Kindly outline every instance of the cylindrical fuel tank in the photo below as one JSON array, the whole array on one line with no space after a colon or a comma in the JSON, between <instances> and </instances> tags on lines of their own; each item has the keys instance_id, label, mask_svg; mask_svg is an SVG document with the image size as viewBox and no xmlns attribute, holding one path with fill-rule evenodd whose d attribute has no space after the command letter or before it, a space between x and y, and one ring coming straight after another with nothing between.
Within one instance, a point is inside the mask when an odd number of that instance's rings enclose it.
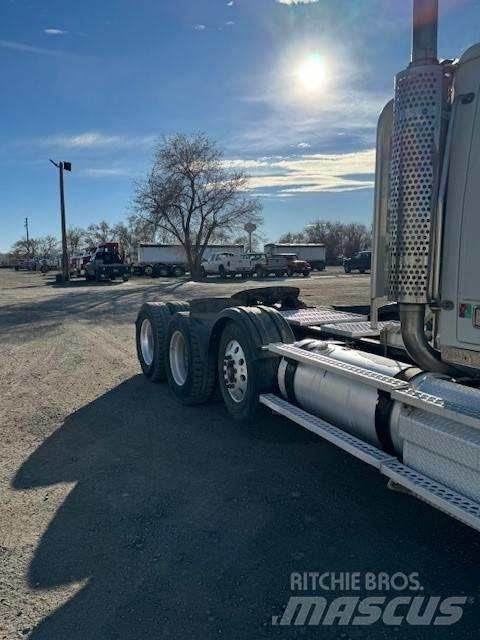
<instances>
[{"instance_id":1,"label":"cylindrical fuel tank","mask_svg":"<svg viewBox=\"0 0 480 640\"><path fill-rule=\"evenodd\" d=\"M382 396L376 388L365 384L359 379L348 378L315 366L283 360L279 368L278 379L280 390L285 398L296 403L303 409L380 448L393 449L390 432L390 416L392 404L390 399ZM408 364L380 356L351 349L341 344L311 340L307 340L296 344L296 346L327 356L335 360L362 368L369 371L393 377L410 368ZM395 444L395 451L400 444Z\"/></svg>"}]
</instances>

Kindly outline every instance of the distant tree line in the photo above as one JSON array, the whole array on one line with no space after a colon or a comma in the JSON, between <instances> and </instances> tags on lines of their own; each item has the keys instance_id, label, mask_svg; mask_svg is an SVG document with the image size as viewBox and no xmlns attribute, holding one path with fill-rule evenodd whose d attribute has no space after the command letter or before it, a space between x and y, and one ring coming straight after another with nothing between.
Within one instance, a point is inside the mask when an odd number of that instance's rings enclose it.
<instances>
[{"instance_id":1,"label":"distant tree line","mask_svg":"<svg viewBox=\"0 0 480 640\"><path fill-rule=\"evenodd\" d=\"M143 225L136 215L132 215L124 222L113 224L103 220L96 224L92 224L85 228L71 227L67 229L67 248L70 256L89 248L105 242L117 241L121 243L127 254L133 255L139 243L153 241L153 236L150 230ZM58 238L49 235L42 237L23 237L14 243L5 259L40 261L44 260L53 261L61 255L61 243Z\"/></svg>"},{"instance_id":2,"label":"distant tree line","mask_svg":"<svg viewBox=\"0 0 480 640\"><path fill-rule=\"evenodd\" d=\"M279 239L279 243L321 243L325 244L326 250L326 258L327 264L334 264L340 255L348 257L358 253L358 251L371 248L372 237L372 233L370 228L363 224L355 222L349 223L343 223L339 221L322 220L318 219L305 226L304 230L299 232L291 232L283 234Z\"/></svg>"}]
</instances>

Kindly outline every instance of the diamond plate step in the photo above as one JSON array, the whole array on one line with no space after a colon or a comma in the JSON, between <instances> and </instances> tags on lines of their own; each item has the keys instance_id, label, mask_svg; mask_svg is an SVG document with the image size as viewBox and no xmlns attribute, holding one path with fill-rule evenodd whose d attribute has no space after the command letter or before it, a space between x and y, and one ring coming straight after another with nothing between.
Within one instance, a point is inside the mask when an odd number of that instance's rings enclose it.
<instances>
[{"instance_id":1,"label":"diamond plate step","mask_svg":"<svg viewBox=\"0 0 480 640\"><path fill-rule=\"evenodd\" d=\"M474 529L480 532L480 504L414 470L399 462L396 458L391 456L321 419L303 410L272 394L260 395L260 402L273 411L289 419L377 469L384 475L398 484L406 488L411 494Z\"/></svg>"},{"instance_id":2,"label":"diamond plate step","mask_svg":"<svg viewBox=\"0 0 480 640\"><path fill-rule=\"evenodd\" d=\"M385 327L394 324L391 320L388 322L378 322L376 328L372 328L370 322L343 322L336 324L324 324L321 329L325 330L334 335L351 338L376 337L380 335L380 331ZM400 324L395 322L395 324Z\"/></svg>"},{"instance_id":3,"label":"diamond plate step","mask_svg":"<svg viewBox=\"0 0 480 640\"><path fill-rule=\"evenodd\" d=\"M359 459L380 470L383 463L397 459L373 446L357 438L321 419L272 394L260 395L260 402L269 408L273 411L290 419L301 426L318 435Z\"/></svg>"},{"instance_id":4,"label":"diamond plate step","mask_svg":"<svg viewBox=\"0 0 480 640\"><path fill-rule=\"evenodd\" d=\"M394 460L384 462L381 467L381 473L410 491L413 495L480 532L480 504L410 468Z\"/></svg>"},{"instance_id":5,"label":"diamond plate step","mask_svg":"<svg viewBox=\"0 0 480 640\"><path fill-rule=\"evenodd\" d=\"M319 307L317 308L312 308L292 310L284 310L280 312L289 323L296 326L320 326L328 323L347 322L361 322L367 320L367 316L358 314L338 311L334 309L326 307Z\"/></svg>"},{"instance_id":6,"label":"diamond plate step","mask_svg":"<svg viewBox=\"0 0 480 640\"><path fill-rule=\"evenodd\" d=\"M269 351L287 358L334 372L344 377L356 380L360 380L366 385L387 391L400 390L408 387L408 383L386 375L369 371L363 368L338 361L326 356L293 346L281 343L275 343L267 346Z\"/></svg>"}]
</instances>

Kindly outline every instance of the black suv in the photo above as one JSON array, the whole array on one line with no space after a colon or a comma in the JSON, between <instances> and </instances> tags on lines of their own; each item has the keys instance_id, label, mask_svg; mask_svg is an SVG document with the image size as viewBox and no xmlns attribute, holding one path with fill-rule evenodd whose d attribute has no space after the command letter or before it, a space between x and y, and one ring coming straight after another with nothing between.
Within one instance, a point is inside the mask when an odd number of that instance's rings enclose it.
<instances>
[{"instance_id":1,"label":"black suv","mask_svg":"<svg viewBox=\"0 0 480 640\"><path fill-rule=\"evenodd\" d=\"M366 272L371 270L371 251L362 251L354 256L349 258L345 258L343 264L345 273L350 273L355 270L358 270L362 274Z\"/></svg>"}]
</instances>

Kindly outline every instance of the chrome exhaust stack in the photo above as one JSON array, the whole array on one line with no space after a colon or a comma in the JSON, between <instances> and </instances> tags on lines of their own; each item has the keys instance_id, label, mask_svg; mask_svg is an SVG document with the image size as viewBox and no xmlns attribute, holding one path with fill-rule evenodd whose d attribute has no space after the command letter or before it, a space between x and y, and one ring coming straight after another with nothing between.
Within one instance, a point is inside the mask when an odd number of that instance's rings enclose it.
<instances>
[{"instance_id":1,"label":"chrome exhaust stack","mask_svg":"<svg viewBox=\"0 0 480 640\"><path fill-rule=\"evenodd\" d=\"M413 9L412 51L411 60L412 64L434 64L438 63L437 52L438 26L438 0L414 0Z\"/></svg>"},{"instance_id":2,"label":"chrome exhaust stack","mask_svg":"<svg viewBox=\"0 0 480 640\"><path fill-rule=\"evenodd\" d=\"M409 67L396 75L390 174L388 218L388 231L389 241L387 261L388 280L387 289L389 300L399 302L402 338L409 355L422 368L443 373L452 370L442 363L440 355L425 337L424 325L431 275L433 271L433 232L438 203L438 195L446 131L444 115L448 107L448 84L444 68L437 60L438 0L413 0L412 58Z\"/></svg>"}]
</instances>

